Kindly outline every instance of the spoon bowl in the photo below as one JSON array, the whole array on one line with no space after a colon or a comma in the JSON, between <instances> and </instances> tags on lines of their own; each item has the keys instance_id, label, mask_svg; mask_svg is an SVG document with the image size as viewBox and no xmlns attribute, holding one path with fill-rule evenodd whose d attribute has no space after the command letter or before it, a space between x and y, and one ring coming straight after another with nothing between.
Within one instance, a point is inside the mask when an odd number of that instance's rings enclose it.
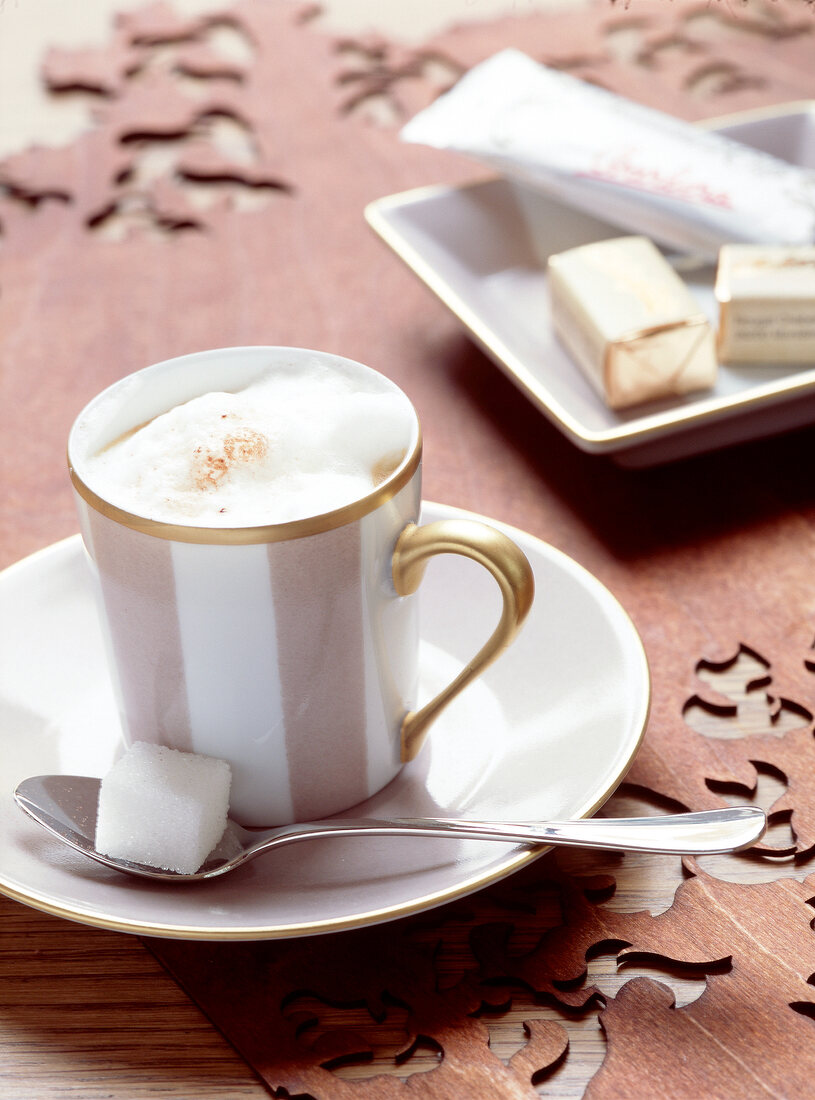
<instances>
[{"instance_id":1,"label":"spoon bowl","mask_svg":"<svg viewBox=\"0 0 815 1100\"><path fill-rule=\"evenodd\" d=\"M409 818L385 820L344 818L296 823L269 829L247 829L230 820L220 842L194 874L187 874L106 856L95 849L96 814L101 780L92 777L54 775L32 777L23 781L15 791L15 801L33 819L66 844L97 862L124 873L158 881L188 883L219 877L266 852L289 843L341 836L402 835L492 840L542 847L561 845L685 855L700 855L739 851L757 842L767 828L764 811L748 806L643 818L593 818L559 822L489 822L451 818Z\"/></svg>"}]
</instances>

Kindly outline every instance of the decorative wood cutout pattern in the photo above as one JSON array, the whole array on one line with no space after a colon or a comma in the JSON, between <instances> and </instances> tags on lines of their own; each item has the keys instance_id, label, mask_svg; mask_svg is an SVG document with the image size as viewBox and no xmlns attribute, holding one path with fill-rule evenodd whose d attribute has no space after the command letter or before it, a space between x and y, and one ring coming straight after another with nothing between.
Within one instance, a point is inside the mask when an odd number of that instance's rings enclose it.
<instances>
[{"instance_id":1,"label":"decorative wood cutout pattern","mask_svg":"<svg viewBox=\"0 0 815 1100\"><path fill-rule=\"evenodd\" d=\"M151 942L152 948L272 1086L284 1086L290 1095L357 1097L363 1080L376 1096L401 1096L405 1077L416 1096L581 1096L590 1078L589 1096L732 1096L734 1080L747 1096L805 1094L815 1061L811 1032L815 995L808 979L815 968L811 888L773 869L770 882L732 883L719 876L723 870L746 878L738 864L752 857L716 857L716 875L687 860L684 881L679 860L564 852L546 858L501 886L427 916L367 930L285 944L199 945ZM615 813L649 811L638 798L622 795L613 800ZM643 1075L640 1088L632 1087L631 1066ZM773 1047L772 1067L767 1067L766 1043Z\"/></svg>"},{"instance_id":2,"label":"decorative wood cutout pattern","mask_svg":"<svg viewBox=\"0 0 815 1100\"><path fill-rule=\"evenodd\" d=\"M808 1095L815 1070L813 892L813 652L811 432L635 475L573 451L461 336L455 323L365 230L360 217L365 201L411 185L469 179L473 166L397 142L396 126L476 62L508 44L639 100L694 118L814 94L815 13L797 0L699 3L642 1L460 26L416 48L365 35L341 42L321 32L315 10L247 0L218 15L185 20L160 5L121 17L105 51L49 54L45 77L54 95L84 95L93 105L95 128L65 149L27 151L0 164L1 314L9 369L0 376L2 407L25 410L12 440L16 477L0 478L15 525L3 538L4 563L76 529L61 462L66 429L82 402L119 375L155 360L203 346L271 342L326 347L380 366L412 395L425 423L426 494L514 522L554 543L595 572L621 599L643 635L655 678L652 723L626 789L606 809L615 814L754 798L772 811L773 828L757 854L695 862L566 852L545 858L500 886L427 916L306 942L214 945L151 941L149 945L280 1097L486 1097L699 1098Z\"/></svg>"}]
</instances>

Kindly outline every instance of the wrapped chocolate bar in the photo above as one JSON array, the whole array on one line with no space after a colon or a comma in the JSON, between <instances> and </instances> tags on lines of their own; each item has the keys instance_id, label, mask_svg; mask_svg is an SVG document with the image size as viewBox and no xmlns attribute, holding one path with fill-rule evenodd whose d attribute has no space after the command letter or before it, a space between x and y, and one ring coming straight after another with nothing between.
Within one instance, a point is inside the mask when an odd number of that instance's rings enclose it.
<instances>
[{"instance_id":1,"label":"wrapped chocolate bar","mask_svg":"<svg viewBox=\"0 0 815 1100\"><path fill-rule=\"evenodd\" d=\"M710 388L716 379L717 365L714 330L688 289L651 241L643 237L622 237L586 244L549 257L548 276L554 331L610 407L618 410L649 400Z\"/></svg>"},{"instance_id":2,"label":"wrapped chocolate bar","mask_svg":"<svg viewBox=\"0 0 815 1100\"><path fill-rule=\"evenodd\" d=\"M721 248L715 290L720 312L719 331L719 355L723 362L815 362L815 246L775 247L740 245L728 245Z\"/></svg>"},{"instance_id":3,"label":"wrapped chocolate bar","mask_svg":"<svg viewBox=\"0 0 815 1100\"><path fill-rule=\"evenodd\" d=\"M765 154L542 65L517 50L504 50L469 71L451 90L413 118L402 130L402 139L467 154L628 232L641 233L659 242L715 260L720 245L730 242L802 244L815 242L815 173Z\"/></svg>"}]
</instances>

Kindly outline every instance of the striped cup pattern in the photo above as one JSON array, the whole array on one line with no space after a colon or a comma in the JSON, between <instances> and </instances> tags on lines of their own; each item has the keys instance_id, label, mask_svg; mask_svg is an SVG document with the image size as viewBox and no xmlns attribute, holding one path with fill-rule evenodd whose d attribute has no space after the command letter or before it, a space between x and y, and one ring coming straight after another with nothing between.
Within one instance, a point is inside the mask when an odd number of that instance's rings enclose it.
<instances>
[{"instance_id":1,"label":"striped cup pattern","mask_svg":"<svg viewBox=\"0 0 815 1100\"><path fill-rule=\"evenodd\" d=\"M83 538L97 584L103 628L126 742L146 741L226 759L233 769L230 815L245 825L272 825L330 815L366 799L390 781L401 768L401 722L416 705L418 627L415 597L397 597L391 577L392 550L404 526L418 520L421 495L420 435L416 422L412 447L401 466L366 500L321 517L274 527L221 530L189 529L140 519L99 498L83 480L83 455L199 391L243 385L271 362L318 354L297 349L243 348L187 356L140 371L99 396L109 425L107 438L86 439L80 414L69 442L69 456ZM325 355L347 371L369 368Z\"/></svg>"}]
</instances>

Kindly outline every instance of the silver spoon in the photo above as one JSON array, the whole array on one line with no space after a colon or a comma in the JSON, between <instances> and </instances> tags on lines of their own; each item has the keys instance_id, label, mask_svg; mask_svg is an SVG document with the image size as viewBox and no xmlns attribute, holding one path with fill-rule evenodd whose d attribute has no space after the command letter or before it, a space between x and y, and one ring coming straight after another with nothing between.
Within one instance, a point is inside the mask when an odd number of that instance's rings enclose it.
<instances>
[{"instance_id":1,"label":"silver spoon","mask_svg":"<svg viewBox=\"0 0 815 1100\"><path fill-rule=\"evenodd\" d=\"M190 882L213 878L226 873L273 848L299 840L356 835L409 835L495 840L533 845L567 845L615 850L697 855L739 851L758 841L766 829L766 818L762 809L746 806L645 818L593 818L559 822L508 823L436 818L377 820L344 818L300 823L262 830L249 830L229 820L223 838L196 873L184 874L110 857L97 852L94 845L100 779L90 777L53 775L28 778L17 787L14 798L23 810L55 836L83 854L118 871L161 881Z\"/></svg>"}]
</instances>

